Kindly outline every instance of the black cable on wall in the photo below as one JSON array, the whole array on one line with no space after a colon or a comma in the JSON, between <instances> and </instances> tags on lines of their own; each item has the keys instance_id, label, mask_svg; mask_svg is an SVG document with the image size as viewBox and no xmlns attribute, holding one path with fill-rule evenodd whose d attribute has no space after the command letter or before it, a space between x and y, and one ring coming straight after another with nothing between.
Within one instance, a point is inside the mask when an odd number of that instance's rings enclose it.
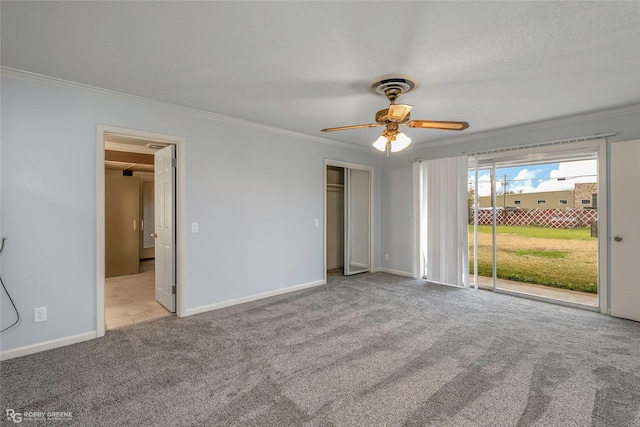
<instances>
[{"instance_id":1,"label":"black cable on wall","mask_svg":"<svg viewBox=\"0 0 640 427\"><path fill-rule=\"evenodd\" d=\"M0 333L4 332L18 324L20 317L19 312L3 281L2 280L0 276L0 284L2 284L2 287L7 295L15 311L16 315L16 321L11 325L1 330L0 329ZM1 254L4 248L6 238L4 236L1 241L0 251L0 255Z\"/></svg>"}]
</instances>

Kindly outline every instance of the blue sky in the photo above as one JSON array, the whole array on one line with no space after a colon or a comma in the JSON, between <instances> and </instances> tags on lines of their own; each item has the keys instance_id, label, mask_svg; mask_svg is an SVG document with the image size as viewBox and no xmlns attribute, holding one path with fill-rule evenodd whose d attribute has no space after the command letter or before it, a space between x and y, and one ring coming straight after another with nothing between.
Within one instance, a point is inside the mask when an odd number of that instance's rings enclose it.
<instances>
[{"instance_id":1,"label":"blue sky","mask_svg":"<svg viewBox=\"0 0 640 427\"><path fill-rule=\"evenodd\" d=\"M498 168L496 172L497 193L501 195L505 174L507 178L507 191L513 191L517 193L527 193L547 191L566 190L574 189L574 183L597 182L597 160L583 160L568 162L537 164L505 168ZM489 170L479 170L479 187L478 196L490 195L490 179ZM474 179L474 174L471 170L468 175L470 184L473 189Z\"/></svg>"}]
</instances>

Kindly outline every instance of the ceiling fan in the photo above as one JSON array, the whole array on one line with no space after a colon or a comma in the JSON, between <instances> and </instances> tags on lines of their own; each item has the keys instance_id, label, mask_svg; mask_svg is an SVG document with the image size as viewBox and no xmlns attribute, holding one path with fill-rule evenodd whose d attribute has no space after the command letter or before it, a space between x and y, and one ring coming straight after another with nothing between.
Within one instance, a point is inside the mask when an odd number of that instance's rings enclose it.
<instances>
[{"instance_id":1,"label":"ceiling fan","mask_svg":"<svg viewBox=\"0 0 640 427\"><path fill-rule=\"evenodd\" d=\"M409 92L418 86L418 82L411 77L398 75L387 75L374 80L368 86L368 90L374 94L386 96L390 103L389 108L378 111L375 116L376 123L327 128L320 130L324 132L328 132L362 128L367 128L385 126L381 136L372 144L377 150L386 151L388 157L390 152L398 152L405 148L411 143L411 139L399 130L399 126L403 125L413 128L455 130L463 130L469 127L468 122L420 120L412 120L409 113L413 107L407 104L395 104L400 95Z\"/></svg>"}]
</instances>

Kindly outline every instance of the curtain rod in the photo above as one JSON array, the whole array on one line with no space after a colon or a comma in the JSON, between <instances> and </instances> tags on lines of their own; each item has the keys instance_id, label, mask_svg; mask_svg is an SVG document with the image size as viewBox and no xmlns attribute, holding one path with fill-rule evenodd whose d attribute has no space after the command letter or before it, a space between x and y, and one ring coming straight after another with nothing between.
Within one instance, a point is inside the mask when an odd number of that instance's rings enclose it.
<instances>
[{"instance_id":1,"label":"curtain rod","mask_svg":"<svg viewBox=\"0 0 640 427\"><path fill-rule=\"evenodd\" d=\"M431 160L456 156L466 155L467 156L475 156L482 155L505 152L548 146L567 144L605 138L616 135L615 131L607 133L596 134L588 136L578 137L567 139L551 141L539 143L518 145L518 146L475 152L464 152L456 154L450 154L432 157L417 158L412 162L421 162L425 160Z\"/></svg>"}]
</instances>

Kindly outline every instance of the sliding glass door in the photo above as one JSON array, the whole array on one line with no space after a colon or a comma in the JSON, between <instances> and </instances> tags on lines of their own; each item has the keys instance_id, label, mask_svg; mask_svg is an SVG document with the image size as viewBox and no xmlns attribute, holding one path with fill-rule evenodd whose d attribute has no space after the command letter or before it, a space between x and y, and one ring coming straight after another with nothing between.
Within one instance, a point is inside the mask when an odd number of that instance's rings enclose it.
<instances>
[{"instance_id":1,"label":"sliding glass door","mask_svg":"<svg viewBox=\"0 0 640 427\"><path fill-rule=\"evenodd\" d=\"M479 287L487 287L504 292L525 294L540 298L557 300L575 304L598 307L598 151L594 149L577 152L524 154L496 159L472 159L469 172L470 260L471 280Z\"/></svg>"},{"instance_id":2,"label":"sliding glass door","mask_svg":"<svg viewBox=\"0 0 640 427\"><path fill-rule=\"evenodd\" d=\"M471 278L470 283L476 287L483 288L493 288L494 254L494 236L492 230L494 201L493 196L493 169L485 167L476 168L475 161L469 170L468 191L469 223L469 250ZM479 194L491 196L480 198Z\"/></svg>"}]
</instances>

